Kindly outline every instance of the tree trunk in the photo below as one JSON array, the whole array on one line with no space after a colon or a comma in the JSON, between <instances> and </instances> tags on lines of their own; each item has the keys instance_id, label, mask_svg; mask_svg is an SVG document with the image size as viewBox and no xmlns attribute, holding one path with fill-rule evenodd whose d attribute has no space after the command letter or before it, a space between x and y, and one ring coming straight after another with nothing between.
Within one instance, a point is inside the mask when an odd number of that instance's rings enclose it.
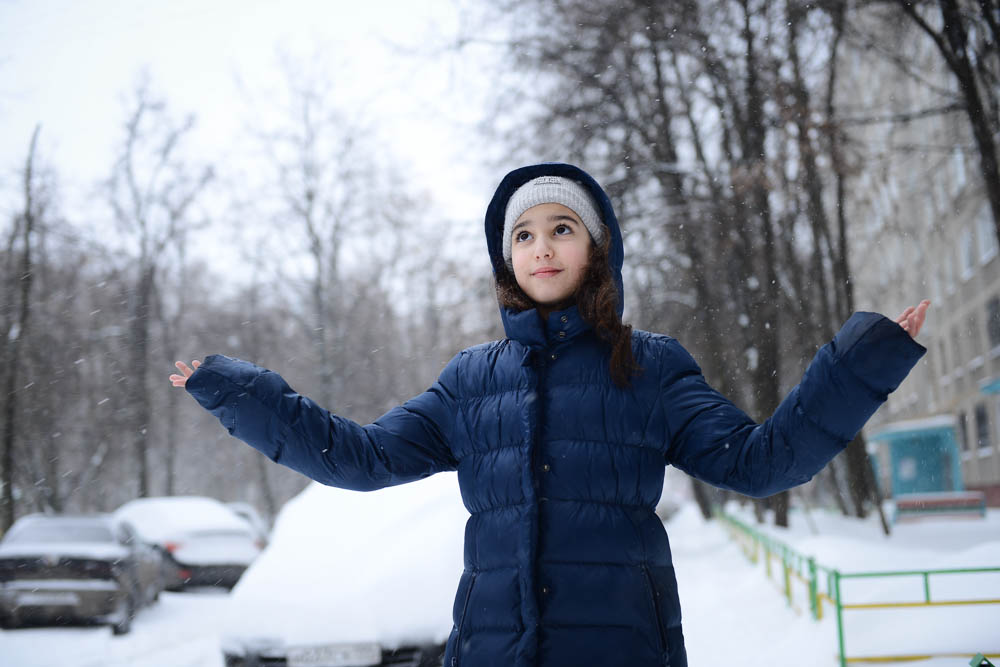
<instances>
[{"instance_id":1,"label":"tree trunk","mask_svg":"<svg viewBox=\"0 0 1000 667\"><path fill-rule=\"evenodd\" d=\"M692 477L691 480L691 486L694 497L704 519L708 520L713 518L713 511L710 495L712 487L701 481Z\"/></svg>"},{"instance_id":2,"label":"tree trunk","mask_svg":"<svg viewBox=\"0 0 1000 667\"><path fill-rule=\"evenodd\" d=\"M40 126L36 125L31 140L23 177L24 210L21 217L22 251L19 269L12 278L17 278L20 284L19 307L14 335L9 332L5 344L5 365L7 369L6 404L3 440L3 514L0 532L5 532L13 523L15 516L13 489L18 407L18 375L21 353L25 348L24 343L28 338L31 312L31 288L33 280L33 270L31 250L31 242L35 219L34 182L34 163Z\"/></svg>"},{"instance_id":3,"label":"tree trunk","mask_svg":"<svg viewBox=\"0 0 1000 667\"><path fill-rule=\"evenodd\" d=\"M147 380L149 360L148 356L149 340L149 318L155 280L155 270L151 263L142 258L139 263L139 279L132 297L133 301L130 341L129 396L131 420L129 426L132 430L132 443L137 466L138 497L148 497L151 492L149 462L149 427L151 414L149 388Z\"/></svg>"},{"instance_id":4,"label":"tree trunk","mask_svg":"<svg viewBox=\"0 0 1000 667\"><path fill-rule=\"evenodd\" d=\"M751 273L760 275L757 288L751 289L749 294L753 315L754 344L757 350L757 363L751 374L753 384L758 422L774 413L780 402L779 336L776 306L781 296L776 273L775 235L767 185L766 140L766 128L764 122L763 94L757 74L760 68L748 0L743 0L746 73L746 99L745 128L741 133L743 158L742 165L749 180L749 199L753 208L748 217L758 223L756 228L762 236L762 245L752 255L759 267ZM775 525L787 527L788 494L783 490L774 501ZM748 250L755 245L753 239L747 238Z\"/></svg>"},{"instance_id":5,"label":"tree trunk","mask_svg":"<svg viewBox=\"0 0 1000 667\"><path fill-rule=\"evenodd\" d=\"M969 33L963 16L964 12L956 0L938 0L943 27L940 33L924 20L911 0L896 0L899 7L915 24L931 38L957 80L980 159L980 172L991 209L998 241L1000 241L1000 167L998 163L997 147L993 140L994 130L990 125L990 117L983 103L981 92L968 52ZM986 23L991 27L995 37L996 21L989 13L996 11L995 7L987 7L987 3L979 3Z\"/></svg>"}]
</instances>

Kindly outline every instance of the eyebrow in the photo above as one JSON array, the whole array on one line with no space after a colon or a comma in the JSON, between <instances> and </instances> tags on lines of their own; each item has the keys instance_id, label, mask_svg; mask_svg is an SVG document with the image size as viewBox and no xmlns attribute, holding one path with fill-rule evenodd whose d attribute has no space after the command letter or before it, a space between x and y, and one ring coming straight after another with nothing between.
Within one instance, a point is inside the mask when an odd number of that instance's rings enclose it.
<instances>
[{"instance_id":1,"label":"eyebrow","mask_svg":"<svg viewBox=\"0 0 1000 667\"><path fill-rule=\"evenodd\" d=\"M550 222L569 221L579 225L583 224L578 220L570 216L563 214L555 214L547 216L546 221ZM532 219L528 218L529 219L522 219L520 222L516 223L512 230L512 233L522 227L532 222Z\"/></svg>"}]
</instances>

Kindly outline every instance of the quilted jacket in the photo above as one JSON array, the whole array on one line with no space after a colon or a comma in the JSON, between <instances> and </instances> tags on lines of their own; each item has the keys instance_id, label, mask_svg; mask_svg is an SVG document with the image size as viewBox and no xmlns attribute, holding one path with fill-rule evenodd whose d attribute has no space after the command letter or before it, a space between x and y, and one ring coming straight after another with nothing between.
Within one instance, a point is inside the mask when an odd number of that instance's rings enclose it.
<instances>
[{"instance_id":1,"label":"quilted jacket","mask_svg":"<svg viewBox=\"0 0 1000 667\"><path fill-rule=\"evenodd\" d=\"M695 361L677 340L665 335L635 330L632 350L644 372L625 390L611 382L607 349L573 307L541 319L536 311L501 311L506 338L460 351L428 390L365 426L330 413L292 390L277 374L244 361L212 354L187 382L187 390L233 434L279 462L327 485L366 491L415 480L446 470L457 470L462 498L469 512L462 573L453 608L454 626L446 648L445 667L686 667L680 605L667 533L654 512L668 464L715 486L764 497L808 480L847 444L926 351L895 323L876 313L857 312L815 356L802 378L769 419L759 424L708 385ZM487 211L486 233L494 270L502 268L501 239L505 203L517 186L541 174L575 178L592 192L611 234L610 264L621 291L622 244L620 230L607 195L589 175L572 165L549 163L517 169L504 177Z\"/></svg>"}]
</instances>

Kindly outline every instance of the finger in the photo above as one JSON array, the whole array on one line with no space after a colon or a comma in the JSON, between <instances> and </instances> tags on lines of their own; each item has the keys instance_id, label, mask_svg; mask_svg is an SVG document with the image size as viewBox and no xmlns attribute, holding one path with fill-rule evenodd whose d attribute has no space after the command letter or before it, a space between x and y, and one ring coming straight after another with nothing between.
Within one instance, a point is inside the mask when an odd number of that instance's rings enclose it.
<instances>
[{"instance_id":1,"label":"finger","mask_svg":"<svg viewBox=\"0 0 1000 667\"><path fill-rule=\"evenodd\" d=\"M176 361L174 365L177 369L186 374L189 370L189 369L185 362L181 361Z\"/></svg>"},{"instance_id":2,"label":"finger","mask_svg":"<svg viewBox=\"0 0 1000 667\"><path fill-rule=\"evenodd\" d=\"M182 381L186 380L186 378L180 375L175 374L171 374L169 377L169 381L175 382L179 380Z\"/></svg>"},{"instance_id":3,"label":"finger","mask_svg":"<svg viewBox=\"0 0 1000 667\"><path fill-rule=\"evenodd\" d=\"M192 363L193 367L196 369L200 366L202 362L198 360L194 360Z\"/></svg>"},{"instance_id":4,"label":"finger","mask_svg":"<svg viewBox=\"0 0 1000 667\"><path fill-rule=\"evenodd\" d=\"M907 318L914 309L914 306L908 307L897 317L895 321L900 324Z\"/></svg>"}]
</instances>

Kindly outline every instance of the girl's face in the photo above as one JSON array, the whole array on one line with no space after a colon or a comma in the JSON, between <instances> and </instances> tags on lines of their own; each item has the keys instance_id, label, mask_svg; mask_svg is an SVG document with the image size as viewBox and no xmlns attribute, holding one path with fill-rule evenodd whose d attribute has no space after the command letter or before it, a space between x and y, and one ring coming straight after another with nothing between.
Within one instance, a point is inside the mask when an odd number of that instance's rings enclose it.
<instances>
[{"instance_id":1,"label":"girl's face","mask_svg":"<svg viewBox=\"0 0 1000 667\"><path fill-rule=\"evenodd\" d=\"M513 227L511 246L512 262L516 281L521 288L537 305L543 318L558 305L572 297L582 281L588 261L591 243L590 235L577 214L562 204L546 203L529 208L518 218Z\"/></svg>"}]
</instances>

